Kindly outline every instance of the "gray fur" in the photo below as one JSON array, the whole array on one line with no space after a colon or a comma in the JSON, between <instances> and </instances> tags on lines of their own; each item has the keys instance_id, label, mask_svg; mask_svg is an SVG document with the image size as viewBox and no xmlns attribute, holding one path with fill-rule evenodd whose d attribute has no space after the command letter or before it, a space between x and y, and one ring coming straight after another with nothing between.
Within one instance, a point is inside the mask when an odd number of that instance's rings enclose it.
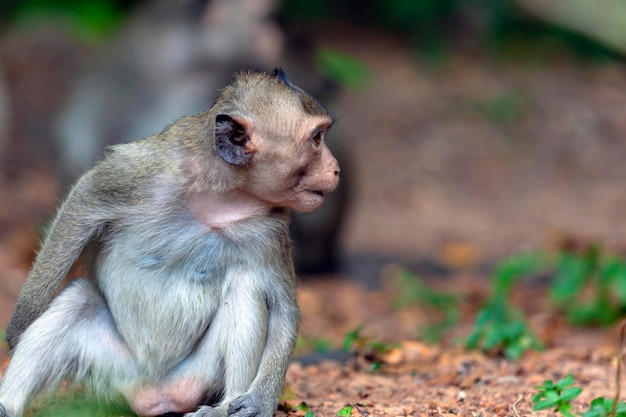
<instances>
[{"instance_id":1,"label":"gray fur","mask_svg":"<svg viewBox=\"0 0 626 417\"><path fill-rule=\"evenodd\" d=\"M297 103L304 92L291 90L267 73L245 73L238 76L210 110L174 123L157 136L113 148L103 161L81 178L60 208L23 289L6 334L13 351L10 365L0 387L0 417L20 417L33 397L53 392L65 378L82 385L105 400L125 398L136 412L154 416L170 412L188 412L187 416L271 416L275 410L299 326L287 207L310 211L322 203L317 191L329 192L337 185L339 168L326 148L311 145L309 136L330 125L330 118L307 119L305 112L292 109L275 116L278 108L256 102ZM252 162L246 167L231 166L217 155L214 142L215 116L228 111L248 126L276 119L276 127L262 126L263 137L251 136ZM85 254L88 277L73 280L54 297L79 254ZM295 183L289 176L291 155L297 155L297 165L308 161L308 175ZM219 398L216 404L202 404L202 398ZM314 126L303 131L299 124Z\"/></svg>"}]
</instances>

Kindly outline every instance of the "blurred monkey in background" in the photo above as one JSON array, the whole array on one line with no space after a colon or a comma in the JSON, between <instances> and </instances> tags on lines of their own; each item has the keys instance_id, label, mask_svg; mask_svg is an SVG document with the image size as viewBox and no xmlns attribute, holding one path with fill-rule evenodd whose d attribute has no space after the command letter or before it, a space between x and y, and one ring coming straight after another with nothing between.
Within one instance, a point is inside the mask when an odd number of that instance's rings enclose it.
<instances>
[{"instance_id":1,"label":"blurred monkey in background","mask_svg":"<svg viewBox=\"0 0 626 417\"><path fill-rule=\"evenodd\" d=\"M58 171L65 190L100 157L103 149L110 145L135 140L158 132L167 124L182 116L195 113L211 105L216 97L216 91L229 80L233 72L242 68L283 66L295 81L315 96L327 101L329 83L315 72L311 50L286 52L286 37L273 17L278 7L275 0L155 0L140 7L109 45L105 46L77 82L57 120L55 131L55 144L58 151ZM337 243L342 219L347 203L345 178L349 177L344 168L341 186L318 212L312 215L294 214L291 228L294 241L294 256L297 270L301 272L322 272L335 270L337 266ZM342 165L346 165L340 144L332 149Z\"/></svg>"}]
</instances>

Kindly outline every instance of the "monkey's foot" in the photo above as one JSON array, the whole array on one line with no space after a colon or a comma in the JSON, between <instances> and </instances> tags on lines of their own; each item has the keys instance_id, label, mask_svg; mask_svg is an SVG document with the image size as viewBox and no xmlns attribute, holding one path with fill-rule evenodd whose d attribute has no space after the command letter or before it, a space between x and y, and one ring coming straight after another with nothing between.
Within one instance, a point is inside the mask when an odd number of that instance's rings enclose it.
<instances>
[{"instance_id":1,"label":"monkey's foot","mask_svg":"<svg viewBox=\"0 0 626 417\"><path fill-rule=\"evenodd\" d=\"M10 417L8 413L6 411L3 405L1 403L0 406L0 417Z\"/></svg>"}]
</instances>

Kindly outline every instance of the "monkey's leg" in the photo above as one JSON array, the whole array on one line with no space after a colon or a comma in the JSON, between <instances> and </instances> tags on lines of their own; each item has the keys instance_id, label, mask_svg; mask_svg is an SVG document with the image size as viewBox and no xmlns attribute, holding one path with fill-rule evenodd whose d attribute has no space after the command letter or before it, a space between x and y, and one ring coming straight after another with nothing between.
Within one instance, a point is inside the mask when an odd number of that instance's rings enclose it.
<instances>
[{"instance_id":1,"label":"monkey's leg","mask_svg":"<svg viewBox=\"0 0 626 417\"><path fill-rule=\"evenodd\" d=\"M80 279L74 281L61 292L45 313L38 318L22 335L13 353L11 361L0 386L0 417L20 417L31 399L40 394L52 394L63 380L69 378L80 382L88 373L92 378L92 384L102 384L114 377L122 381L132 381L136 370L134 361L118 335L106 304L90 282Z\"/></svg>"},{"instance_id":2,"label":"monkey's leg","mask_svg":"<svg viewBox=\"0 0 626 417\"><path fill-rule=\"evenodd\" d=\"M204 406L195 412L186 414L186 417L204 417L223 416L234 413L228 408L232 401L247 393L257 375L266 342L268 323L268 309L264 295L258 290L257 283L261 282L261 278L252 273L233 270L226 278L232 282L226 298L218 310L201 346L194 359L199 367L216 360L215 351L219 352L223 363L224 389L223 400L215 407ZM250 401L248 416L262 415L260 404Z\"/></svg>"}]
</instances>

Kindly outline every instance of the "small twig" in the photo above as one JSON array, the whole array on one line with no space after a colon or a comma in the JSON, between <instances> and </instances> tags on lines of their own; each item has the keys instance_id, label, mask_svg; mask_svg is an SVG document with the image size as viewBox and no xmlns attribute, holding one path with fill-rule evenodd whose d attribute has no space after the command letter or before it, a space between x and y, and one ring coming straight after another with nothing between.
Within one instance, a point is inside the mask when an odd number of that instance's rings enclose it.
<instances>
[{"instance_id":1,"label":"small twig","mask_svg":"<svg viewBox=\"0 0 626 417\"><path fill-rule=\"evenodd\" d=\"M616 391L613 405L609 414L609 417L615 417L616 413L617 406L620 398L621 386L621 379L622 365L624 358L626 354L626 322L624 322L621 327L620 338L621 336L619 353L617 358L616 381Z\"/></svg>"},{"instance_id":2,"label":"small twig","mask_svg":"<svg viewBox=\"0 0 626 417\"><path fill-rule=\"evenodd\" d=\"M353 405L361 415L361 416L365 417L369 417L369 413L367 411L363 411L356 403L353 403Z\"/></svg>"},{"instance_id":3,"label":"small twig","mask_svg":"<svg viewBox=\"0 0 626 417\"><path fill-rule=\"evenodd\" d=\"M517 410L516 406L520 403L523 398L523 395L520 394L517 399L512 405L512 410L513 412L516 417L520 417L520 415Z\"/></svg>"}]
</instances>

